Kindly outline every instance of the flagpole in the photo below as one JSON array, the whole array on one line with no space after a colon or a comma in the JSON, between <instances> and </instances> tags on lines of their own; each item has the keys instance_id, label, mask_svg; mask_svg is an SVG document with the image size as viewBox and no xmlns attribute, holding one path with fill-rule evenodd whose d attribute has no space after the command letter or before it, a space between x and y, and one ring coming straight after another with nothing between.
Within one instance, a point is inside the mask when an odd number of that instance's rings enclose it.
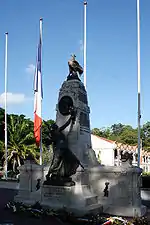
<instances>
[{"instance_id":1,"label":"flagpole","mask_svg":"<svg viewBox=\"0 0 150 225\"><path fill-rule=\"evenodd\" d=\"M42 32L43 26L42 28L43 22L43 18L40 18L40 32L41 44L42 42Z\"/></svg>"},{"instance_id":2,"label":"flagpole","mask_svg":"<svg viewBox=\"0 0 150 225\"><path fill-rule=\"evenodd\" d=\"M8 65L8 32L6 32L5 35L5 177L7 181L7 170L8 166L7 159L8 154L7 143L7 81Z\"/></svg>"},{"instance_id":3,"label":"flagpole","mask_svg":"<svg viewBox=\"0 0 150 225\"><path fill-rule=\"evenodd\" d=\"M88 2L84 1L84 84L86 90L86 11L87 3Z\"/></svg>"},{"instance_id":4,"label":"flagpole","mask_svg":"<svg viewBox=\"0 0 150 225\"><path fill-rule=\"evenodd\" d=\"M41 132L40 139L40 165L42 165L42 126L41 124L40 134ZM40 32L41 46L41 52L42 50L42 30L43 20L44 19L40 18ZM41 115L42 113L42 97L41 99ZM41 75L42 77L42 73L41 71ZM42 56L42 53L41 54ZM42 59L41 60L42 62Z\"/></svg>"},{"instance_id":5,"label":"flagpole","mask_svg":"<svg viewBox=\"0 0 150 225\"><path fill-rule=\"evenodd\" d=\"M141 117L141 111L140 107L141 103L140 101L141 95L140 97L141 93L140 80L141 80L140 67L140 0L137 0L137 58L138 80L138 167L140 167L140 163L141 147L141 140L140 133L141 127L140 123Z\"/></svg>"}]
</instances>

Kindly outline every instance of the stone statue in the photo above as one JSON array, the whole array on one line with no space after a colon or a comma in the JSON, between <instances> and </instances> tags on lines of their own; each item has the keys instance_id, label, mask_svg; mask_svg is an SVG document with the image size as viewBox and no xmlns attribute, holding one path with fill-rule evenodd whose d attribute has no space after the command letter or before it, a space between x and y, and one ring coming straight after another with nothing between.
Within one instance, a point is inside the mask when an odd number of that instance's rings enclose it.
<instances>
[{"instance_id":1,"label":"stone statue","mask_svg":"<svg viewBox=\"0 0 150 225\"><path fill-rule=\"evenodd\" d=\"M68 148L67 138L62 132L66 127L72 123L72 126L75 122L76 116L76 112L73 107L70 107L70 117L64 125L60 127L59 128L55 122L50 128L49 126L50 136L50 140L49 144L52 144L53 148L53 157L52 162L47 175L46 174L46 179L45 184L56 185L66 185L70 186L75 185L70 176L71 176L76 173L76 170L80 164L80 162L76 157Z\"/></svg>"},{"instance_id":2,"label":"stone statue","mask_svg":"<svg viewBox=\"0 0 150 225\"><path fill-rule=\"evenodd\" d=\"M75 60L76 56L74 54L70 56L72 57L71 58L68 62L69 70L69 74L67 78L67 80L76 79L80 80L79 77L80 75L81 76L83 72L83 69L77 61ZM77 75L79 74L79 76Z\"/></svg>"}]
</instances>

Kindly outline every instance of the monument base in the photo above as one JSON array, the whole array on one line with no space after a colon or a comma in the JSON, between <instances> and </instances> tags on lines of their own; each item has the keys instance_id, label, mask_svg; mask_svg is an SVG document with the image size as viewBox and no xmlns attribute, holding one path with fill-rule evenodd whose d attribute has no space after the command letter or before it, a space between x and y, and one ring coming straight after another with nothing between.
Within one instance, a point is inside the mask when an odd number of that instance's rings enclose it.
<instances>
[{"instance_id":1,"label":"monument base","mask_svg":"<svg viewBox=\"0 0 150 225\"><path fill-rule=\"evenodd\" d=\"M41 201L41 190L40 186L43 181L45 173L45 168L30 161L25 161L24 165L20 166L19 168L20 174L20 178L18 194L14 197L14 201L17 202L22 202L25 204L34 204Z\"/></svg>"},{"instance_id":2,"label":"monument base","mask_svg":"<svg viewBox=\"0 0 150 225\"><path fill-rule=\"evenodd\" d=\"M140 217L146 214L146 207L141 204L141 174L142 170L140 168L136 167L127 167L119 166L121 167L109 166L100 166L98 167L92 168L88 170L89 176L89 184L90 184L92 188L94 193L98 196L98 202L102 204L103 206L103 212L107 214L114 215L116 215L128 217L133 217L138 216Z\"/></svg>"},{"instance_id":3,"label":"monument base","mask_svg":"<svg viewBox=\"0 0 150 225\"><path fill-rule=\"evenodd\" d=\"M75 183L75 185L70 187L66 186L43 185L44 179L43 179L46 175L49 168L44 168L40 166L28 164L20 168L20 187L17 194L14 199L17 202L22 202L29 205L34 204L38 202L44 207L56 209L60 209L65 207L68 211L73 212L79 215L83 215L87 213L101 213L103 212L107 214L131 217L138 216L140 217L146 214L146 207L141 204L141 169L137 167L130 167L100 166L88 168L83 169L79 168L74 176L72 176L72 179ZM41 179L41 187L37 191L37 180Z\"/></svg>"},{"instance_id":4,"label":"monument base","mask_svg":"<svg viewBox=\"0 0 150 225\"><path fill-rule=\"evenodd\" d=\"M98 196L95 195L91 193L90 189L87 185L83 185L79 186L78 185L69 187L63 186L59 186L43 185L42 190L41 205L44 207L52 208L57 210L60 209L64 209L70 212L76 213L74 214L79 215L84 215L90 213L96 214L97 213L102 213L102 208L101 204L98 203Z\"/></svg>"}]
</instances>

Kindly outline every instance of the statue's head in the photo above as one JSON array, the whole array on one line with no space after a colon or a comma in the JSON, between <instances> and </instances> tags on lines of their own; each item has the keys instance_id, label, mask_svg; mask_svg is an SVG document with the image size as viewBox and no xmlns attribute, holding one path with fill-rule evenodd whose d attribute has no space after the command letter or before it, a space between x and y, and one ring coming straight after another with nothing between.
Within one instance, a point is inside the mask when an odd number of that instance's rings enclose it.
<instances>
[{"instance_id":1,"label":"statue's head","mask_svg":"<svg viewBox=\"0 0 150 225\"><path fill-rule=\"evenodd\" d=\"M77 55L73 54L71 56L74 61L76 57L76 56Z\"/></svg>"},{"instance_id":2,"label":"statue's head","mask_svg":"<svg viewBox=\"0 0 150 225\"><path fill-rule=\"evenodd\" d=\"M133 157L133 153L129 151L123 151L121 154L121 161L124 165L124 163L129 163L127 164L132 165Z\"/></svg>"}]
</instances>

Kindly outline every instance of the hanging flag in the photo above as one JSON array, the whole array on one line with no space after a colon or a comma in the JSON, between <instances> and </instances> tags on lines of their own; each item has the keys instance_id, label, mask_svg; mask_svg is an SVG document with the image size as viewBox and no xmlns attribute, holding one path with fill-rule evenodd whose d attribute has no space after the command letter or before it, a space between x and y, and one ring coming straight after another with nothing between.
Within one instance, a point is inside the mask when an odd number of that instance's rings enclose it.
<instances>
[{"instance_id":1,"label":"hanging flag","mask_svg":"<svg viewBox=\"0 0 150 225\"><path fill-rule=\"evenodd\" d=\"M40 147L41 138L41 134L42 118L41 112L42 110L42 101L43 95L42 86L42 82L41 65L41 49L42 45L41 40L41 32L40 34L40 39L38 47L38 51L37 62L35 74L34 79L34 134L37 146Z\"/></svg>"}]
</instances>

